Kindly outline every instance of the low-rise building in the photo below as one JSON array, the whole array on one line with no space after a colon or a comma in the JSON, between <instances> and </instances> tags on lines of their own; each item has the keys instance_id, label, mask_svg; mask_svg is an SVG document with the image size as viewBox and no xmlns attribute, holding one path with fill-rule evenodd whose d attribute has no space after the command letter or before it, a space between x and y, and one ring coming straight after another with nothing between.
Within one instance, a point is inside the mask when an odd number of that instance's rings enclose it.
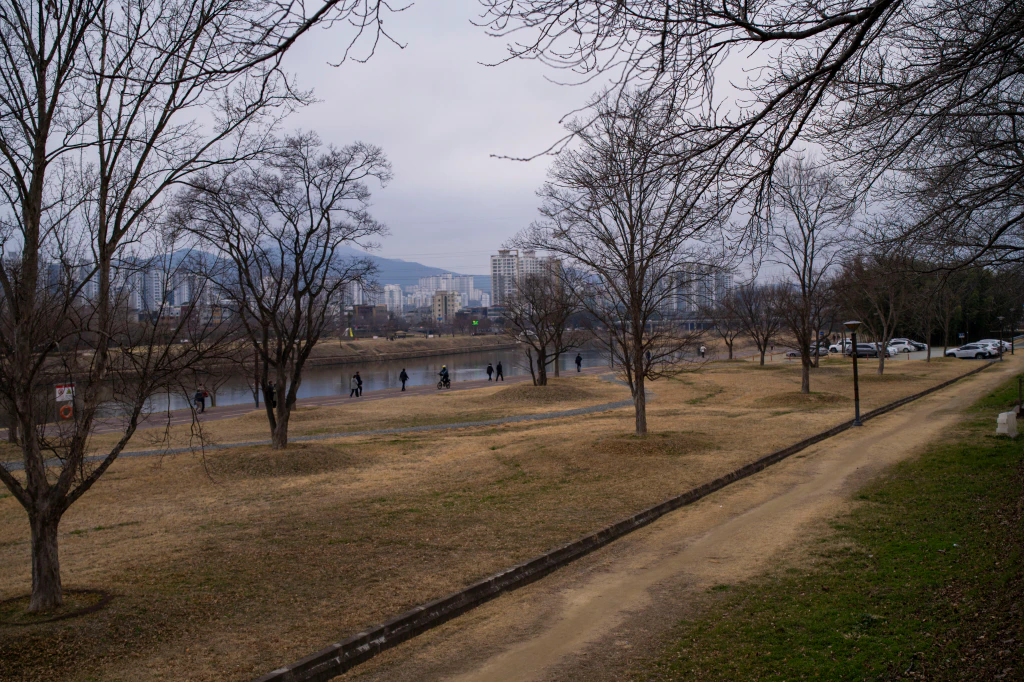
<instances>
[{"instance_id":1,"label":"low-rise building","mask_svg":"<svg viewBox=\"0 0 1024 682\"><path fill-rule=\"evenodd\" d=\"M450 291L440 290L435 292L432 302L432 306L433 320L437 322L447 322L452 320L455 314L461 306L461 295L456 291Z\"/></svg>"}]
</instances>

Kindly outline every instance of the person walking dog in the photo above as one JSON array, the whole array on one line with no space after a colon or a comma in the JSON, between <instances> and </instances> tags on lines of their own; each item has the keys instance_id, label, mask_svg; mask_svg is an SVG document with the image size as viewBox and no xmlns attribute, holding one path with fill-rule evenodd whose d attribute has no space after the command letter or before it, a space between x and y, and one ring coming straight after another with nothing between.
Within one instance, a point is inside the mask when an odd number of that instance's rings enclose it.
<instances>
[{"instance_id":1,"label":"person walking dog","mask_svg":"<svg viewBox=\"0 0 1024 682\"><path fill-rule=\"evenodd\" d=\"M486 368L486 372L488 379L488 381L491 381L494 370L492 365L489 361Z\"/></svg>"},{"instance_id":2,"label":"person walking dog","mask_svg":"<svg viewBox=\"0 0 1024 682\"><path fill-rule=\"evenodd\" d=\"M404 367L399 376L402 386L401 391L406 391L406 383L409 377Z\"/></svg>"},{"instance_id":3,"label":"person walking dog","mask_svg":"<svg viewBox=\"0 0 1024 682\"><path fill-rule=\"evenodd\" d=\"M502 364L499 360L496 367L496 372L495 381L499 380L504 381L503 370Z\"/></svg>"}]
</instances>

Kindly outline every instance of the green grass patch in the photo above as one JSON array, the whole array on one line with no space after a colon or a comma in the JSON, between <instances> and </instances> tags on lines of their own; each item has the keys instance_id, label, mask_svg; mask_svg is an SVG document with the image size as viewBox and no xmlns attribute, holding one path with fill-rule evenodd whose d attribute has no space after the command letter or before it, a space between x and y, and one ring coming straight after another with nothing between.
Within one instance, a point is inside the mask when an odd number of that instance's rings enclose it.
<instances>
[{"instance_id":1,"label":"green grass patch","mask_svg":"<svg viewBox=\"0 0 1024 682\"><path fill-rule=\"evenodd\" d=\"M833 531L816 544L808 565L781 567L750 582L726 590L719 586L709 589L709 605L697 619L681 623L665 653L637 674L639 680L1024 680L1024 608L1022 496L1022 442L994 436L996 414L1016 401L1016 379L975 404L968 419L942 442L929 448L920 458L897 465L882 479L857 493L858 508L832 523Z\"/></svg>"}]
</instances>

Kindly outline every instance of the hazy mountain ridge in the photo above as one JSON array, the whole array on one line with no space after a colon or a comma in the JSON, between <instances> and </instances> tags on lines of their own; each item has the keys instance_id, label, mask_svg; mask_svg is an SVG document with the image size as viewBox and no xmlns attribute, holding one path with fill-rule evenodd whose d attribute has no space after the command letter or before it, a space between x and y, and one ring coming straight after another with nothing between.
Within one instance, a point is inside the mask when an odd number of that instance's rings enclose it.
<instances>
[{"instance_id":1,"label":"hazy mountain ridge","mask_svg":"<svg viewBox=\"0 0 1024 682\"><path fill-rule=\"evenodd\" d=\"M347 248L342 251L345 256L355 256L369 258L378 268L376 278L380 285L391 284L398 284L404 287L418 284L419 278L439 275L449 272L456 274L462 274L446 269L424 265L418 262L387 258L355 249ZM491 292L490 275L473 275L475 288L487 293Z\"/></svg>"}]
</instances>

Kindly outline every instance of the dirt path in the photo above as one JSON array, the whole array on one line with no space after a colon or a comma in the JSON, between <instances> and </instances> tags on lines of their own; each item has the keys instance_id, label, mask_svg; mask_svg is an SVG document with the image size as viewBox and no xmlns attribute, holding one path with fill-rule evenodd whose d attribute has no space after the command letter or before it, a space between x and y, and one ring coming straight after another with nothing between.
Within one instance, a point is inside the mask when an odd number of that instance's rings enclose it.
<instances>
[{"instance_id":1,"label":"dirt path","mask_svg":"<svg viewBox=\"0 0 1024 682\"><path fill-rule=\"evenodd\" d=\"M1014 357L966 380L816 446L763 472L683 509L541 581L495 601L391 651L350 673L349 678L396 681L415 680L500 681L525 680L621 680L632 663L657 653L662 636L690 609L697 608L710 586L742 580L762 572L788 552L799 552L801 540L849 503L850 494L890 465L909 457L959 419L966 407L1021 369L1024 358Z\"/></svg>"},{"instance_id":2,"label":"dirt path","mask_svg":"<svg viewBox=\"0 0 1024 682\"><path fill-rule=\"evenodd\" d=\"M375 401L438 394L438 389L433 385L409 386L405 392L398 388L383 389L366 393L356 400L343 395L333 395L304 398L297 400L297 408L332 406L368 401ZM154 428L158 429L192 423L193 415L190 409L154 412L141 418L138 430ZM264 405L256 408L250 403L207 408L205 412L196 416L199 422L216 421L244 416L254 411L265 412ZM92 433L97 435L124 431L124 424L120 418L103 418L95 421ZM486 380L455 381L449 391L471 390L498 385ZM581 375L599 375L610 371L606 366L582 369ZM530 375L512 375L501 383L516 384L531 380ZM7 439L7 428L0 428L0 439ZM563 377L578 376L577 372L565 371Z\"/></svg>"}]
</instances>

